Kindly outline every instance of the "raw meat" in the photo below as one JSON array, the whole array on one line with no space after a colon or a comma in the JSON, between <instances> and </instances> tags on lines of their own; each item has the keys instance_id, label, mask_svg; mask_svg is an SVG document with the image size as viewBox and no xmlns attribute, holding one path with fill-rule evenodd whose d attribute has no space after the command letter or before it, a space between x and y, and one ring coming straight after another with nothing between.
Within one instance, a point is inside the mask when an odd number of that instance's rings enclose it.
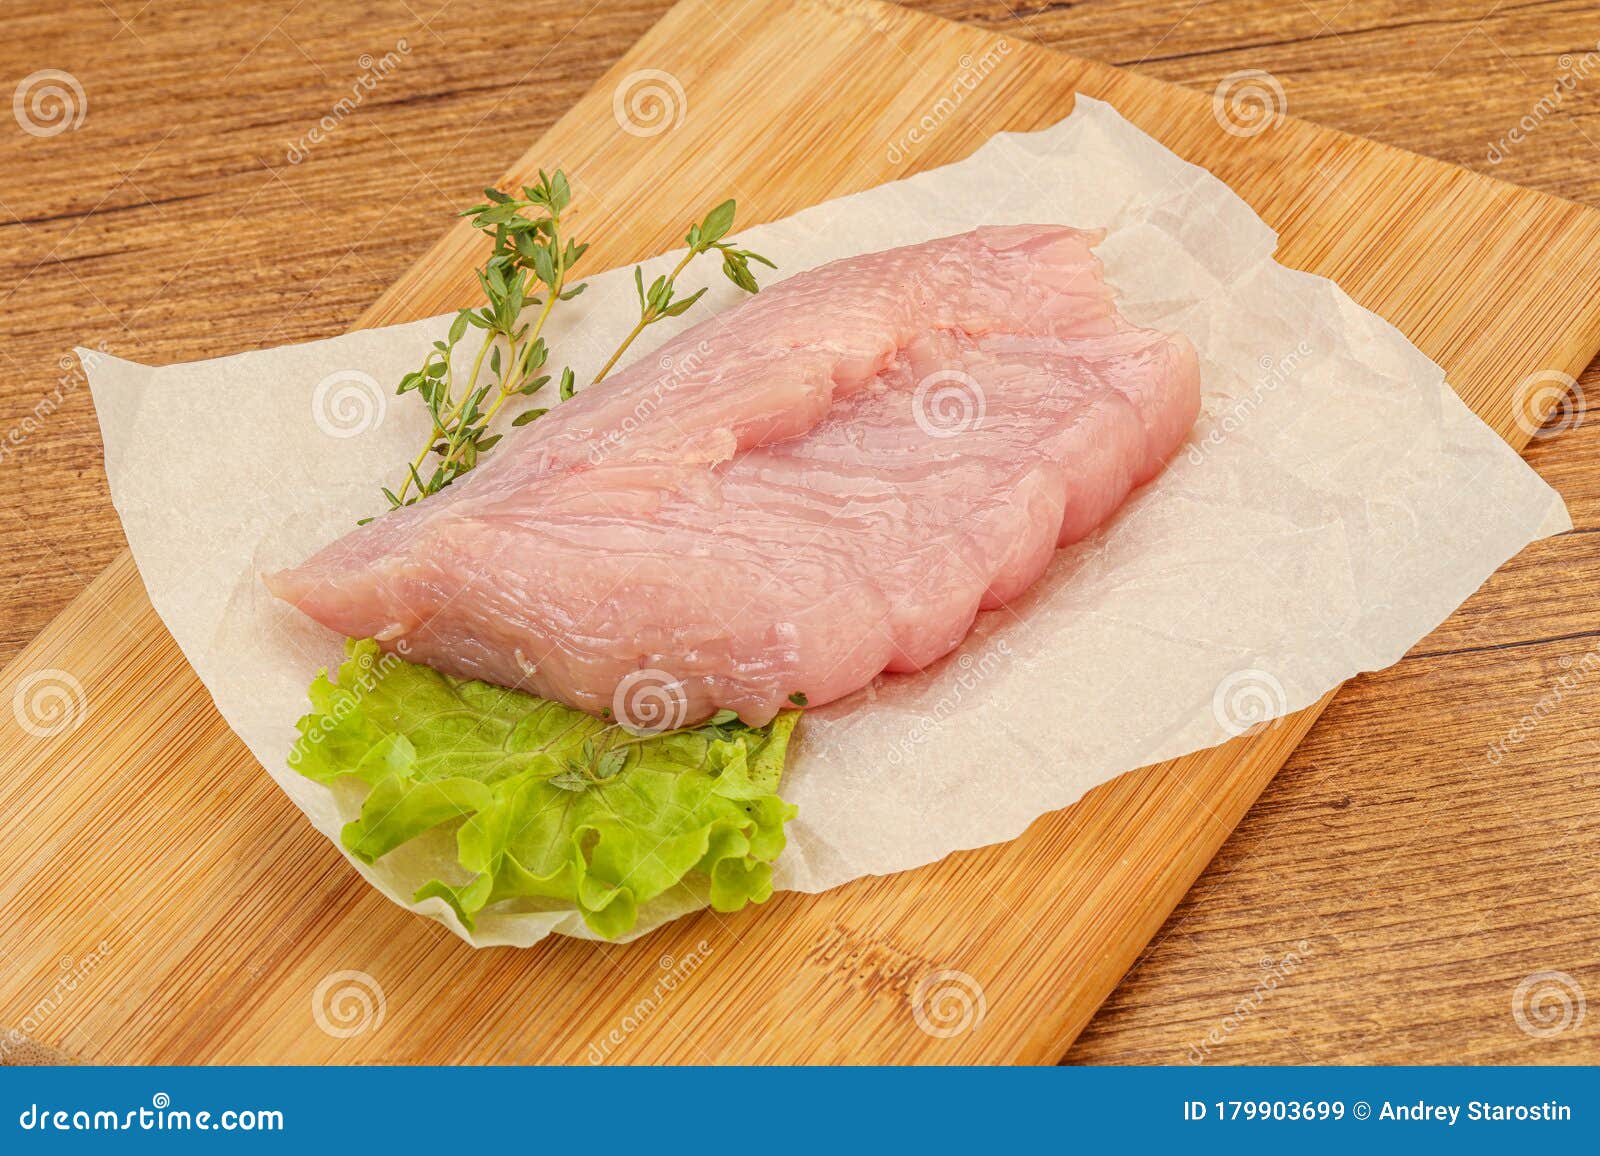
<instances>
[{"instance_id":1,"label":"raw meat","mask_svg":"<svg viewBox=\"0 0 1600 1156\"><path fill-rule=\"evenodd\" d=\"M797 693L816 706L858 690L881 672L918 670L956 647L980 610L1004 606L1040 576L1057 548L1091 533L1182 443L1199 410L1198 361L1186 339L1132 327L1118 315L1091 248L1099 236L1058 226L997 227L839 262L796 276L699 325L503 441L483 465L442 493L349 533L299 567L267 577L268 588L333 630L378 641L448 673L515 686L650 730L696 722L725 707L752 724L766 721Z\"/></svg>"}]
</instances>

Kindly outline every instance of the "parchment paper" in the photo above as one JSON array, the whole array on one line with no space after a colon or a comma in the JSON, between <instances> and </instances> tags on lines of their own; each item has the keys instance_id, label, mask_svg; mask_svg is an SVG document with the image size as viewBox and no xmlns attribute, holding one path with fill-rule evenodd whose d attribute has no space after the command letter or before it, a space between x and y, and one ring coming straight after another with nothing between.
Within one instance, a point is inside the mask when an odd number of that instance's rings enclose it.
<instances>
[{"instance_id":1,"label":"parchment paper","mask_svg":"<svg viewBox=\"0 0 1600 1156\"><path fill-rule=\"evenodd\" d=\"M1226 186L1131 126L1107 105L1079 96L1073 116L1042 133L997 135L968 160L738 233L788 275L833 259L994 224L1033 222L1107 228L1099 253L1130 319L1190 337L1201 352L1205 410L1184 451L1095 538L1060 553L1045 578L1012 609L985 614L958 653L923 675L887 676L851 699L807 713L782 793L801 808L779 871L780 887L810 891L929 863L955 850L1002 841L1120 772L1212 745L1310 704L1346 677L1391 664L1530 540L1571 528L1561 499L1447 387L1442 371L1384 320L1355 305L1333 282L1276 265L1274 233ZM316 827L334 841L356 804L290 772L285 764L315 671L341 658L340 640L265 594L258 572L299 561L381 507L378 485L393 482L427 430L421 404L391 390L449 324L445 318L163 369L90 354L85 359L103 433L112 495L153 603L234 730ZM636 314L630 271L599 275L552 327L553 363L571 362L585 381ZM586 934L573 912L486 914L470 935L440 901L415 905L476 945L531 943L549 933ZM452 851L448 838L403 849L360 872L400 904ZM700 904L687 889L647 908L639 933ZM722 278L679 328L740 297ZM206 435L175 446L168 415L181 410ZM642 357L676 330L669 322L649 330L632 355ZM672 253L646 264L646 279L676 260Z\"/></svg>"}]
</instances>

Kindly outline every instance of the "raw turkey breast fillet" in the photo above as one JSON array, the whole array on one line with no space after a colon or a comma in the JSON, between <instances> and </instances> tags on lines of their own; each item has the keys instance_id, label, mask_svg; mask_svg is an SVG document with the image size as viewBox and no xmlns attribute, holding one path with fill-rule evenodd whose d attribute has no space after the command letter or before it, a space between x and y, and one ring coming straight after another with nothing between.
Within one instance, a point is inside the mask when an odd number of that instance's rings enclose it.
<instances>
[{"instance_id":1,"label":"raw turkey breast fillet","mask_svg":"<svg viewBox=\"0 0 1600 1156\"><path fill-rule=\"evenodd\" d=\"M1134 327L1119 315L1092 249L1100 235L1061 226L995 227L833 263L792 277L685 331L660 349L506 437L480 467L437 495L352 531L297 567L266 577L269 589L323 625L455 675L521 688L645 730L695 723L726 707L752 725L767 721L790 700L817 706L857 691L882 672L918 671L958 646L980 610L1002 607L1042 575L1056 548L1088 535L1157 472L1186 436L1200 408L1197 357L1185 338Z\"/></svg>"}]
</instances>

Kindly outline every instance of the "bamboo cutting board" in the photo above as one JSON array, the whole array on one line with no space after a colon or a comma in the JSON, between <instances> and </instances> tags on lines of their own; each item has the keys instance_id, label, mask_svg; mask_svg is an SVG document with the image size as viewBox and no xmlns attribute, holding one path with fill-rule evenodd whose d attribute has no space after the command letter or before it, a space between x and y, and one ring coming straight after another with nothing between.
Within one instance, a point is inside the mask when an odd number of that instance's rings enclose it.
<instances>
[{"instance_id":1,"label":"bamboo cutting board","mask_svg":"<svg viewBox=\"0 0 1600 1156\"><path fill-rule=\"evenodd\" d=\"M723 1061L1052 1061L1061 1054L1314 720L1316 707L1247 740L1119 778L1010 843L814 897L786 895L737 915L686 918L626 948L555 939L526 951L471 951L437 926L383 901L303 819L227 730L153 613L125 554L0 677L0 703L63 671L83 686L81 705L62 734L34 734L0 708L0 1022L80 1058L105 1062ZM746 224L965 156L994 131L1043 127L1069 113L1076 90L1108 100L1152 135L1230 182L1282 235L1281 260L1332 277L1443 363L1467 402L1517 446L1529 436L1516 419L1521 381L1539 371L1577 372L1600 346L1600 213L1289 119L1252 137L1224 133L1208 97L931 18L868 2L750 4L741 9L685 0L523 159L506 183L559 164L577 177L595 270L669 248L681 226L647 212L736 194ZM377 325L437 313L472 299L476 244L456 228L362 319ZM920 1028L911 997L931 987L978 997L964 1030L947 1036ZM614 102L652 81L676 103L654 136L622 131ZM366 992L370 1014L345 1018L342 990Z\"/></svg>"}]
</instances>

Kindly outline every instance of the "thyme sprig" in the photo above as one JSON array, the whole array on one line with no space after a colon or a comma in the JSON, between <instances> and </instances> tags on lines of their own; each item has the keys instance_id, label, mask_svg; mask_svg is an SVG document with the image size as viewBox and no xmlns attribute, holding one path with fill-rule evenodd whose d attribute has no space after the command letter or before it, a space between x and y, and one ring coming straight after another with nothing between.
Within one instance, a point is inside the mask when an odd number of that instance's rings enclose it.
<instances>
[{"instance_id":1,"label":"thyme sprig","mask_svg":"<svg viewBox=\"0 0 1600 1156\"><path fill-rule=\"evenodd\" d=\"M431 424L428 440L412 460L399 487L381 489L391 509L411 505L443 489L471 469L504 435L490 431L503 406L513 397L534 395L552 380L544 371L551 354L543 332L556 302L570 300L586 289L586 282L572 282L571 272L589 246L568 236L562 219L573 198L567 175L559 169L551 176L540 170L537 182L520 188L521 197L486 187L485 201L461 213L492 240L491 254L477 274L486 304L458 310L445 340L434 342L419 369L402 377L396 394L417 393L428 408ZM635 268L641 316L593 380L601 381L643 330L664 318L682 315L707 292L704 287L683 298L676 297L676 280L696 257L715 251L721 255L724 274L747 293L760 291L748 264L752 261L775 268L769 259L724 240L732 226L737 205L731 199L716 206L687 233L688 252L675 268L645 289L641 269ZM464 383L457 383L456 349L473 329L483 335ZM576 392L575 373L570 367L561 371L557 391L563 402ZM549 411L535 407L518 414L511 425L523 426Z\"/></svg>"},{"instance_id":2,"label":"thyme sprig","mask_svg":"<svg viewBox=\"0 0 1600 1156\"><path fill-rule=\"evenodd\" d=\"M736 210L736 202L730 199L713 208L701 222L690 226L686 238L687 251L670 273L657 277L646 291L641 266L634 269L636 287L640 308L640 319L609 358L593 380L597 382L605 378L632 343L647 327L665 318L679 316L693 306L708 290L704 286L682 299L675 299L677 277L699 256L714 251L721 254L723 273L738 287L752 294L760 289L748 265L752 260L771 268L777 268L769 259L751 251L738 248L723 239L731 228Z\"/></svg>"},{"instance_id":3,"label":"thyme sprig","mask_svg":"<svg viewBox=\"0 0 1600 1156\"><path fill-rule=\"evenodd\" d=\"M502 436L489 430L494 418L510 397L534 393L550 380L540 373L550 354L542 332L556 302L578 296L586 284L570 284L570 273L588 247L565 236L560 218L572 199L568 179L560 169L552 176L540 170L536 184L522 187L520 198L490 187L483 190L488 200L463 212L475 227L492 237L491 255L476 275L487 304L458 310L444 341L434 341L420 369L402 377L396 393L417 392L428 408L432 426L426 443L412 461L398 490L382 488L391 508L409 505L444 488L469 470ZM466 383L457 391L455 350L471 329L483 333ZM536 306L539 310L531 321L522 319L525 309ZM438 459L425 471L430 455Z\"/></svg>"}]
</instances>

